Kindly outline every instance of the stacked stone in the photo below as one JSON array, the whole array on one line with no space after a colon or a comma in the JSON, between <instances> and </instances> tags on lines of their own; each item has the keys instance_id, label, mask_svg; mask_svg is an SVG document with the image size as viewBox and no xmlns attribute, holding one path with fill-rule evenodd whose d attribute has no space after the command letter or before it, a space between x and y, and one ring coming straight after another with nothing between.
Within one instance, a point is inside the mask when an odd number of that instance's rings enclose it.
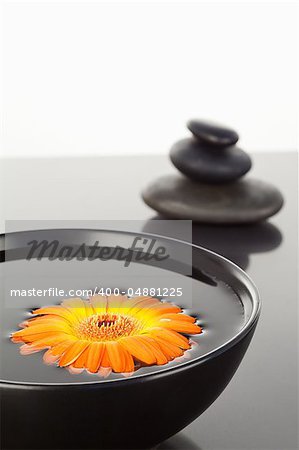
<instances>
[{"instance_id":1,"label":"stacked stone","mask_svg":"<svg viewBox=\"0 0 299 450\"><path fill-rule=\"evenodd\" d=\"M242 178L251 168L251 159L248 154L239 148L236 144L239 139L238 134L233 130L211 122L195 120L191 120L186 124L193 136L176 142L170 150L170 158L175 167L183 174L164 176L157 180L145 189L143 193L143 199L147 204L165 217L180 219L190 219L196 222L219 224L235 224L259 222L273 215L280 210L283 204L283 198L280 192L270 184L251 178Z\"/></svg>"}]
</instances>

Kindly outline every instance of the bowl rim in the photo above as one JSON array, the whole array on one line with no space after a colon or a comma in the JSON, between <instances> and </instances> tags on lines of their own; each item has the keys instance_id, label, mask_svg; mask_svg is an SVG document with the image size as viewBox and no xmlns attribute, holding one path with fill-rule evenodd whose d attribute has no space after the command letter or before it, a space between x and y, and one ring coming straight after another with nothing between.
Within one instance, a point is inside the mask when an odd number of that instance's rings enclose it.
<instances>
[{"instance_id":1,"label":"bowl rim","mask_svg":"<svg viewBox=\"0 0 299 450\"><path fill-rule=\"evenodd\" d=\"M170 375L181 371L195 365L201 364L216 357L225 352L234 346L244 338L256 324L259 318L261 310L261 300L259 292L255 284L249 275L235 263L227 258L213 251L199 245L180 239L152 233L125 231L120 230L84 228L52 228L50 229L45 229L25 230L0 234L0 253L5 252L1 244L6 235L21 234L30 232L49 231L87 231L112 233L113 234L140 235L148 237L159 238L189 246L209 255L214 258L231 267L234 271L233 276L239 279L247 289L252 303L252 311L242 327L232 338L217 347L202 355L190 361L183 362L177 366L165 368L162 370L137 375L132 378L126 377L117 379L75 382L77 383L68 382L64 383L36 382L18 381L4 380L0 379L0 386L20 388L45 388L50 387L55 388L73 388L85 386L106 386L107 384L132 383L148 379ZM1 257L0 264L4 262Z\"/></svg>"}]
</instances>

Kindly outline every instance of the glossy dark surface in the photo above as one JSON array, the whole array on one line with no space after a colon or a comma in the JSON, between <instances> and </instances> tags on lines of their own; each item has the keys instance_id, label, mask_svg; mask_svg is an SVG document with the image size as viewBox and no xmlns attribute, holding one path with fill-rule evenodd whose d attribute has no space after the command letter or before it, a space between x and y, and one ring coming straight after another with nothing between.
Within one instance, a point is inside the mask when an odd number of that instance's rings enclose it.
<instances>
[{"instance_id":1,"label":"glossy dark surface","mask_svg":"<svg viewBox=\"0 0 299 450\"><path fill-rule=\"evenodd\" d=\"M195 421L179 433L159 446L159 450L292 450L298 449L298 376L297 372L298 354L298 334L297 253L298 243L297 202L298 198L297 155L293 152L278 153L261 153L252 155L253 163L252 176L273 183L281 190L285 200L284 208L266 224L254 226L232 227L195 226L193 235L196 242L228 256L242 266L256 282L263 300L263 311L253 340L242 363L230 384L213 405ZM63 219L68 220L109 218L138 219L147 221L154 217L153 211L143 203L139 195L142 189L156 177L175 172L166 156L108 158L46 159L7 160L2 166L0 182L9 199L5 203L1 218L1 232L5 231L4 218L27 219ZM195 391L200 384L197 379L192 387ZM283 328L277 331L277 323ZM110 182L116 179L121 183ZM171 235L171 228L166 232Z\"/></svg>"}]
</instances>

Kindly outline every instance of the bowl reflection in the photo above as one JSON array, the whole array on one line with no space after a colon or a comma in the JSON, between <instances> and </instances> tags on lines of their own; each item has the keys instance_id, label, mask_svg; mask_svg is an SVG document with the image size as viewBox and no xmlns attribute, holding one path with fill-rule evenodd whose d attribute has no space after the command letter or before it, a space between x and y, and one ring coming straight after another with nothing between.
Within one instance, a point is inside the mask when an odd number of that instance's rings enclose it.
<instances>
[{"instance_id":1,"label":"bowl reflection","mask_svg":"<svg viewBox=\"0 0 299 450\"><path fill-rule=\"evenodd\" d=\"M155 449L158 450L201 450L201 447L182 434L180 433L179 433L161 444Z\"/></svg>"}]
</instances>

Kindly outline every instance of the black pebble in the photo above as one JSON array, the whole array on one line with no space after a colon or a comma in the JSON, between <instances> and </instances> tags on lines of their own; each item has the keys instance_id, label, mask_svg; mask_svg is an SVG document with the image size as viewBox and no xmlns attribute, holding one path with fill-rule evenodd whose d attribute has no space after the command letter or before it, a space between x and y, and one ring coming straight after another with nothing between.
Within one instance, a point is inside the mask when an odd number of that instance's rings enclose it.
<instances>
[{"instance_id":1,"label":"black pebble","mask_svg":"<svg viewBox=\"0 0 299 450\"><path fill-rule=\"evenodd\" d=\"M194 120L188 120L187 125L188 129L192 132L195 137L204 142L211 145L219 147L223 147L233 145L238 141L239 137L237 133L233 130L216 123L208 121Z\"/></svg>"},{"instance_id":2,"label":"black pebble","mask_svg":"<svg viewBox=\"0 0 299 450\"><path fill-rule=\"evenodd\" d=\"M220 151L208 145L193 138L186 138L174 144L170 151L170 157L172 162L178 170L191 179L196 181L215 184L216 183L224 183L231 182L238 179L250 170L251 166L251 160L248 154L236 146L230 146Z\"/></svg>"},{"instance_id":3,"label":"black pebble","mask_svg":"<svg viewBox=\"0 0 299 450\"><path fill-rule=\"evenodd\" d=\"M221 186L213 185L209 185L192 181L178 174L161 177L145 189L142 194L145 203L162 215L167 218L180 219L187 219L202 223L209 223L221 225L226 224L236 224L255 223L264 220L278 212L281 208L283 204L283 198L280 192L275 187L268 183L254 179L242 179L230 184L225 184Z\"/></svg>"}]
</instances>

